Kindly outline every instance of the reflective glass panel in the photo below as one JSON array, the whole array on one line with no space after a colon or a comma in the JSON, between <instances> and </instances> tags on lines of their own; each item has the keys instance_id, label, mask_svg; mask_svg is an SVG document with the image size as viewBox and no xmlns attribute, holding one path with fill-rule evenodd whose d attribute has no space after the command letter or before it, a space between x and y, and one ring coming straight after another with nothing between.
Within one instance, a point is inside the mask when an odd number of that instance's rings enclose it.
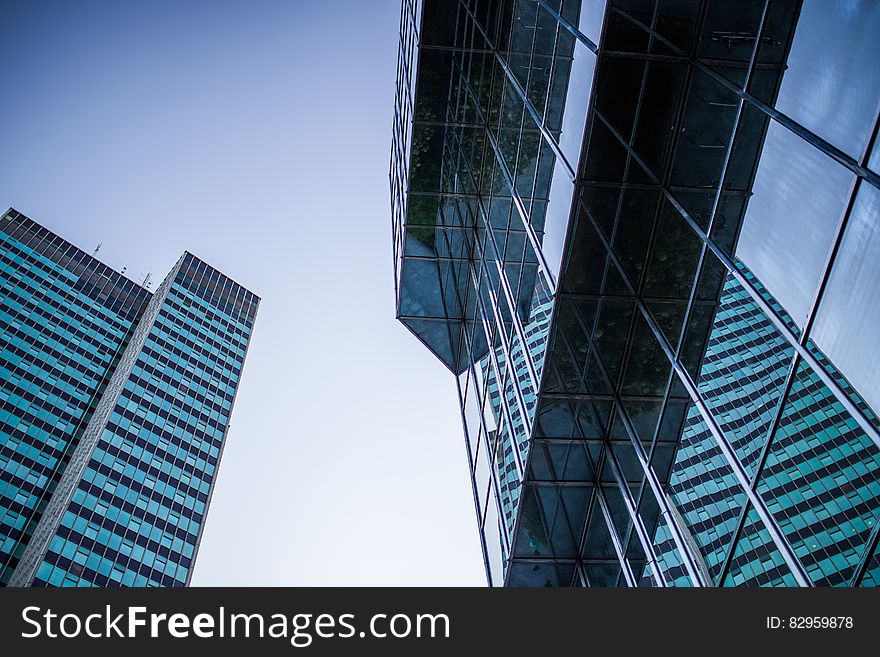
<instances>
[{"instance_id":1,"label":"reflective glass panel","mask_svg":"<svg viewBox=\"0 0 880 657\"><path fill-rule=\"evenodd\" d=\"M880 40L880 4L870 1L848 0L806 0L802 6L794 38L776 105L778 109L855 158L860 156L870 132L880 93Z\"/></svg>"},{"instance_id":2,"label":"reflective glass panel","mask_svg":"<svg viewBox=\"0 0 880 657\"><path fill-rule=\"evenodd\" d=\"M756 488L812 580L819 585L845 585L849 582L870 534L880 500L880 451L812 370L804 362L799 369L790 391Z\"/></svg>"},{"instance_id":3,"label":"reflective glass panel","mask_svg":"<svg viewBox=\"0 0 880 657\"><path fill-rule=\"evenodd\" d=\"M771 122L742 229L736 254L756 275L801 327L805 320L832 242L834 230L844 206L852 174L840 165L777 123Z\"/></svg>"},{"instance_id":4,"label":"reflective glass panel","mask_svg":"<svg viewBox=\"0 0 880 657\"><path fill-rule=\"evenodd\" d=\"M875 411L880 409L880 352L877 348L877 328L880 324L880 267L880 190L863 181L854 204L837 258L819 308L817 319L811 337Z\"/></svg>"}]
</instances>

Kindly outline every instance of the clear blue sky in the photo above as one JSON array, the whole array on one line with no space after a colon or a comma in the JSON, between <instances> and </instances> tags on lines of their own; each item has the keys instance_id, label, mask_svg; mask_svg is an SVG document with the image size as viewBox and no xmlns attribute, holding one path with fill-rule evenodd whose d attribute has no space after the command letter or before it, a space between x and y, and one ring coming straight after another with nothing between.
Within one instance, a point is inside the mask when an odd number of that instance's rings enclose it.
<instances>
[{"instance_id":1,"label":"clear blue sky","mask_svg":"<svg viewBox=\"0 0 880 657\"><path fill-rule=\"evenodd\" d=\"M484 579L453 377L394 319L387 177L400 3L396 0L335 2L44 2L4 0L0 7L3 40L0 73L5 95L0 112L0 206L12 206L89 251L102 242L100 258L134 276L152 271L154 281L164 276L184 249L189 249L260 295L263 299L194 576L195 585L483 585Z\"/></svg>"}]
</instances>

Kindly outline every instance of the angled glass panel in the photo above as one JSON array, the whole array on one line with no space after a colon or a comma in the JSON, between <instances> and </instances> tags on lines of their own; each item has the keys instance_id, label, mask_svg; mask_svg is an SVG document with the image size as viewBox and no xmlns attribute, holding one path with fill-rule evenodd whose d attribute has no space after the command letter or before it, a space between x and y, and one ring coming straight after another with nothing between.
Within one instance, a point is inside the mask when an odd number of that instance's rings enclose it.
<instances>
[{"instance_id":1,"label":"angled glass panel","mask_svg":"<svg viewBox=\"0 0 880 657\"><path fill-rule=\"evenodd\" d=\"M670 179L671 184L686 187L702 187L710 189L716 186L721 177L727 154L729 144L735 128L739 103L737 95L704 72L696 71L690 82Z\"/></svg>"},{"instance_id":2,"label":"angled glass panel","mask_svg":"<svg viewBox=\"0 0 880 657\"><path fill-rule=\"evenodd\" d=\"M595 322L588 325L592 328L592 342L596 351L596 357L603 365L608 377L610 386L616 386L621 374L625 352L627 336L630 328L635 307L632 301L604 300L598 303L598 316ZM579 307L583 307L586 303L580 303Z\"/></svg>"},{"instance_id":3,"label":"angled glass panel","mask_svg":"<svg viewBox=\"0 0 880 657\"><path fill-rule=\"evenodd\" d=\"M493 494L487 505L485 517L481 530L482 537L485 545L489 565L490 581L490 586L499 586L503 585L504 569L504 562L508 552L502 534L503 529L498 514L498 501Z\"/></svg>"},{"instance_id":4,"label":"angled glass panel","mask_svg":"<svg viewBox=\"0 0 880 657\"><path fill-rule=\"evenodd\" d=\"M596 109L627 141L631 135L638 109L643 79L647 64L644 60L625 58L602 58L596 72L596 88L595 103Z\"/></svg>"},{"instance_id":5,"label":"angled glass panel","mask_svg":"<svg viewBox=\"0 0 880 657\"><path fill-rule=\"evenodd\" d=\"M665 393L671 368L671 364L653 332L641 314L637 314L635 321L635 328L632 338L631 350L623 376L621 394L627 395L640 396L662 397Z\"/></svg>"},{"instance_id":6,"label":"angled glass panel","mask_svg":"<svg viewBox=\"0 0 880 657\"><path fill-rule=\"evenodd\" d=\"M813 371L802 362L786 401L778 428L773 437L757 489L813 581L819 585L846 585L851 578L880 509L880 451Z\"/></svg>"},{"instance_id":7,"label":"angled glass panel","mask_svg":"<svg viewBox=\"0 0 880 657\"><path fill-rule=\"evenodd\" d=\"M524 484L521 498L519 514L519 524L514 547L514 558L547 557L552 556L551 547L536 490L536 486L529 484Z\"/></svg>"},{"instance_id":8,"label":"angled glass panel","mask_svg":"<svg viewBox=\"0 0 880 657\"><path fill-rule=\"evenodd\" d=\"M845 0L805 0L802 5L782 84L775 107L856 159L860 156L870 134L880 92L880 67L870 64L880 61L880 7L875 3L849 2Z\"/></svg>"},{"instance_id":9,"label":"angled glass panel","mask_svg":"<svg viewBox=\"0 0 880 657\"><path fill-rule=\"evenodd\" d=\"M695 406L690 406L669 482L669 493L676 510L681 527L698 548L706 568L713 580L717 582L734 536L739 518L746 500L746 493L739 483L708 427ZM669 533L670 541L663 542L659 536L654 541L663 547L663 561L674 564L681 559L664 554L675 549ZM677 578L679 574L674 572L672 577Z\"/></svg>"},{"instance_id":10,"label":"angled glass panel","mask_svg":"<svg viewBox=\"0 0 880 657\"><path fill-rule=\"evenodd\" d=\"M615 560L609 560L607 561L590 562L583 564L589 587L616 587L623 576L621 570L619 563Z\"/></svg>"},{"instance_id":11,"label":"angled glass panel","mask_svg":"<svg viewBox=\"0 0 880 657\"><path fill-rule=\"evenodd\" d=\"M732 3L725 0L708 0L704 5L704 15L696 52L698 57L712 61L712 66L730 80L740 86L745 84L746 73L758 39L765 2L761 0L748 0Z\"/></svg>"},{"instance_id":12,"label":"angled glass panel","mask_svg":"<svg viewBox=\"0 0 880 657\"><path fill-rule=\"evenodd\" d=\"M702 247L702 243L672 204L664 200L657 227L655 241L648 263L644 291L645 296L662 299L686 301L690 296L698 266ZM679 320L673 332L677 338L669 341L675 346L681 325Z\"/></svg>"},{"instance_id":13,"label":"angled glass panel","mask_svg":"<svg viewBox=\"0 0 880 657\"><path fill-rule=\"evenodd\" d=\"M880 266L880 190L867 183L862 183L852 209L840 249L834 263L828 285L823 295L811 337L874 410L880 409L880 352L877 348L877 328L880 324Z\"/></svg>"},{"instance_id":14,"label":"angled glass panel","mask_svg":"<svg viewBox=\"0 0 880 657\"><path fill-rule=\"evenodd\" d=\"M594 562L612 562L617 563L617 556L611 534L594 490L590 511L589 522L581 552L581 560L586 564ZM605 586L616 586L616 576L620 574L619 564L615 572L615 579L613 583L601 584Z\"/></svg>"},{"instance_id":15,"label":"angled glass panel","mask_svg":"<svg viewBox=\"0 0 880 657\"><path fill-rule=\"evenodd\" d=\"M672 146L674 133L669 128L675 121L686 72L686 66L680 63L674 63L651 61L647 68L647 73L641 93L640 108L632 138L633 148L650 171L660 178ZM642 173L642 168L634 163L630 164L629 180L635 182L647 182ZM632 176L638 174L638 179Z\"/></svg>"},{"instance_id":16,"label":"angled glass panel","mask_svg":"<svg viewBox=\"0 0 880 657\"><path fill-rule=\"evenodd\" d=\"M692 583L686 569L682 555L676 548L667 516L661 516L656 531L653 535L658 568L664 580L669 586L684 587L691 586Z\"/></svg>"},{"instance_id":17,"label":"angled glass panel","mask_svg":"<svg viewBox=\"0 0 880 657\"><path fill-rule=\"evenodd\" d=\"M727 587L764 587L797 586L797 582L759 517L758 513L750 506L746 516L744 525L730 562L728 570L721 585Z\"/></svg>"},{"instance_id":18,"label":"angled glass panel","mask_svg":"<svg viewBox=\"0 0 880 657\"><path fill-rule=\"evenodd\" d=\"M728 274L713 322L697 380L697 389L748 474L754 474L758 459L768 437L768 432L777 412L794 353L794 348L779 332L753 299L732 274Z\"/></svg>"},{"instance_id":19,"label":"angled glass panel","mask_svg":"<svg viewBox=\"0 0 880 657\"><path fill-rule=\"evenodd\" d=\"M753 189L735 255L748 266L801 327L805 320L831 246L834 230L844 208L852 174L830 158L775 122L771 121Z\"/></svg>"},{"instance_id":20,"label":"angled glass panel","mask_svg":"<svg viewBox=\"0 0 880 657\"><path fill-rule=\"evenodd\" d=\"M878 544L874 551L873 555L869 558L864 575L858 585L865 587L875 587L880 586L880 544Z\"/></svg>"},{"instance_id":21,"label":"angled glass panel","mask_svg":"<svg viewBox=\"0 0 880 657\"><path fill-rule=\"evenodd\" d=\"M569 21L577 26L580 32L597 45L601 34L606 4L606 0L563 0L563 8L562 13ZM579 6L580 11L576 21L572 20L574 11Z\"/></svg>"},{"instance_id":22,"label":"angled glass panel","mask_svg":"<svg viewBox=\"0 0 880 657\"><path fill-rule=\"evenodd\" d=\"M613 231L609 224L608 236L613 235L612 248L619 259L626 275L636 289L641 283L644 272L647 266L646 260L657 213L661 203L660 190L626 189L623 193ZM593 203L599 203L606 198L617 206L618 196L610 196L608 190L601 190L600 194L592 194ZM619 208L613 207L602 212L602 216L608 214L613 225L614 213Z\"/></svg>"},{"instance_id":23,"label":"angled glass panel","mask_svg":"<svg viewBox=\"0 0 880 657\"><path fill-rule=\"evenodd\" d=\"M558 488L559 502L558 511L553 523L552 538L554 545L554 554L559 558L575 558L577 555L586 520L587 511L591 496L592 486L564 486Z\"/></svg>"}]
</instances>

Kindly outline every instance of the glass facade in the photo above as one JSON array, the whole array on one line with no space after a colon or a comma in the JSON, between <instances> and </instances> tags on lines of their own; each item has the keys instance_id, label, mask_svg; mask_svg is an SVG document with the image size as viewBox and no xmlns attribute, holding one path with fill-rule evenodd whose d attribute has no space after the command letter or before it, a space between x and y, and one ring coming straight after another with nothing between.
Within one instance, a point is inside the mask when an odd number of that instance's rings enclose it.
<instances>
[{"instance_id":1,"label":"glass facade","mask_svg":"<svg viewBox=\"0 0 880 657\"><path fill-rule=\"evenodd\" d=\"M12 209L2 219L3 292L0 307L4 324L2 410L0 432L2 564L0 583L17 586L185 586L189 581L259 300L253 294L188 252L153 294Z\"/></svg>"},{"instance_id":2,"label":"glass facade","mask_svg":"<svg viewBox=\"0 0 880 657\"><path fill-rule=\"evenodd\" d=\"M607 0L403 0L391 173L397 317L456 374L489 584L574 586L873 585L877 577L880 447L878 352L871 330L878 276L875 228L880 217L876 147L880 77L875 69L880 9L874 2L806 0Z\"/></svg>"},{"instance_id":3,"label":"glass facade","mask_svg":"<svg viewBox=\"0 0 880 657\"><path fill-rule=\"evenodd\" d=\"M751 479L754 490L764 501L813 582L819 585L854 585L859 583L857 570L876 521L880 502L880 451L837 400L833 392L802 362L791 376L793 350L734 277L727 277L703 362L698 389ZM669 493L701 554L713 585L792 584L792 573L767 535L758 540L745 494L718 449L697 408L691 406L670 478ZM673 550L667 527L660 527L654 540L668 581L679 581L684 575L680 563L666 552ZM742 271L782 317L791 320L750 271ZM876 419L870 407L853 392L852 397L867 418ZM825 367L839 376L829 361L817 352Z\"/></svg>"},{"instance_id":4,"label":"glass facade","mask_svg":"<svg viewBox=\"0 0 880 657\"><path fill-rule=\"evenodd\" d=\"M494 2L403 2L391 174L395 268L399 319L457 375L477 510L490 576L498 583L504 575L498 567L510 554L536 406L580 149L590 98L590 83L596 63L595 43L578 39L579 3Z\"/></svg>"}]
</instances>

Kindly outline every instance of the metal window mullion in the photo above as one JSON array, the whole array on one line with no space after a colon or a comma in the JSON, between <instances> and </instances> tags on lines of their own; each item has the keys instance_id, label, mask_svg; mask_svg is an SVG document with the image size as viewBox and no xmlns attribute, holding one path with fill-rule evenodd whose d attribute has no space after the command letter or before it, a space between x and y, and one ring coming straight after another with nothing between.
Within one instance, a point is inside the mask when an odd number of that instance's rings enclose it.
<instances>
[{"instance_id":1,"label":"metal window mullion","mask_svg":"<svg viewBox=\"0 0 880 657\"><path fill-rule=\"evenodd\" d=\"M553 150L557 158L561 158L573 181L575 177L575 170L563 154L558 144L544 125L543 118L538 114L537 110L528 98L525 91L522 87L506 61L494 45L477 21L475 21L485 40L491 47L491 51L504 72L505 76L524 105L525 109L531 116L536 126ZM554 55L553 67L555 68L557 59ZM540 4L536 2L536 8L540 12Z\"/></svg>"},{"instance_id":2,"label":"metal window mullion","mask_svg":"<svg viewBox=\"0 0 880 657\"><path fill-rule=\"evenodd\" d=\"M619 464L610 443L605 441L606 461L609 464L618 489L622 497L632 524L631 530L635 531L645 553L647 561L651 564L653 577L659 587L668 587L663 571L659 567L653 545L642 522L632 498L632 494L627 483L623 477Z\"/></svg>"},{"instance_id":3,"label":"metal window mullion","mask_svg":"<svg viewBox=\"0 0 880 657\"><path fill-rule=\"evenodd\" d=\"M522 515L518 510L514 519L514 525L512 531L512 536L514 540L519 534L520 524ZM533 455L533 451L531 448L526 455L526 461L524 465L524 472L528 472ZM556 371L555 362L551 359L548 360L550 361L545 363L545 369L548 367ZM513 545L508 556L508 561L512 564L514 560L513 549ZM505 578L505 585L507 584L510 572L510 568L508 568ZM522 487L525 488L525 477L523 477ZM586 527L584 531L586 532Z\"/></svg>"},{"instance_id":4,"label":"metal window mullion","mask_svg":"<svg viewBox=\"0 0 880 657\"><path fill-rule=\"evenodd\" d=\"M515 394L523 418L526 431L531 435L532 424L528 417L525 403L519 385L514 385ZM505 335L501 341L503 354L507 360L509 368L513 368L513 361L510 347L512 343L511 336ZM500 315L499 305L494 292L490 289L493 300L492 308L498 332L504 324ZM525 360L533 388L537 395L538 387L533 364L529 355L525 354ZM515 309L511 311L511 322L517 335L523 335L522 326ZM499 283L504 291L506 278L503 266L493 259L495 265L499 272ZM478 246L481 261L486 262L483 250ZM491 237L491 229L487 228L487 239ZM482 299L478 294L477 300L482 306ZM493 241L493 247L497 254L497 246ZM499 391L503 394L503 388ZM490 350L495 348L490 346Z\"/></svg>"},{"instance_id":5,"label":"metal window mullion","mask_svg":"<svg viewBox=\"0 0 880 657\"><path fill-rule=\"evenodd\" d=\"M475 473L475 460L471 450L469 438L469 430L465 413L465 400L458 377L455 377L459 401L460 413L463 425L465 429L465 445L468 462L468 470L472 485L472 492L474 500L475 513L477 517L478 531L480 533L485 573L489 586L492 586L492 580L487 548L485 540L485 535L483 531L483 524L477 487ZM480 413L480 423L482 426L482 413ZM470 371L468 376L473 376Z\"/></svg>"},{"instance_id":6,"label":"metal window mullion","mask_svg":"<svg viewBox=\"0 0 880 657\"><path fill-rule=\"evenodd\" d=\"M686 527L682 527L679 522L679 516L673 512L674 503L668 498L644 450L635 433L635 429L629 416L622 404L618 404L620 415L635 452L650 488L654 495L672 533L673 540L679 552L684 558L685 567L692 582L697 586L704 586L711 585L711 580L708 576L708 569L694 541ZM662 413L658 420L658 429L662 422ZM674 376L674 372L670 371L670 377ZM665 404L660 406L665 409Z\"/></svg>"},{"instance_id":7,"label":"metal window mullion","mask_svg":"<svg viewBox=\"0 0 880 657\"><path fill-rule=\"evenodd\" d=\"M481 196L477 195L478 211L481 215L486 228L487 240L492 240L492 247L495 253L496 257L492 259L498 269L500 286L511 313L514 329L525 351L527 345L524 328L516 311L516 305L504 267L503 262L499 261L498 257L503 257L495 240L488 213ZM525 357L526 364L533 388L537 394L539 387L539 379L533 363L531 357ZM479 240L475 240L476 257L481 261L486 262L485 253ZM526 426L531 432L531 423ZM496 161L499 156L496 152ZM511 192L516 194L512 188Z\"/></svg>"},{"instance_id":8,"label":"metal window mullion","mask_svg":"<svg viewBox=\"0 0 880 657\"><path fill-rule=\"evenodd\" d=\"M543 253L541 243L529 221L529 214L524 203L515 188L514 181L507 167L502 155L497 141L491 130L486 128L486 136L495 157L496 165L504 177L511 195L512 202L516 209L530 242L542 268L550 289L555 291L556 281ZM472 89L467 81L463 81L468 95L475 106L478 115L485 121Z\"/></svg>"},{"instance_id":9,"label":"metal window mullion","mask_svg":"<svg viewBox=\"0 0 880 657\"><path fill-rule=\"evenodd\" d=\"M584 571L583 576L585 580L589 581L583 564L591 560L583 558L584 549L586 548L590 525L594 514L598 512L596 509L598 503L597 498L600 485L599 482L594 482L593 489L590 494L586 512L584 525L578 542L577 561L579 569ZM587 449L583 446L585 459L592 464L591 458ZM587 586L591 586L588 582ZM604 445L604 442L599 443ZM597 467L596 472L599 472Z\"/></svg>"},{"instance_id":10,"label":"metal window mullion","mask_svg":"<svg viewBox=\"0 0 880 657\"><path fill-rule=\"evenodd\" d=\"M590 50L594 53L598 53L598 46L575 26L562 16L551 6L544 0L537 0L538 3L552 16L556 19L558 23L564 27L586 46Z\"/></svg>"},{"instance_id":11,"label":"metal window mullion","mask_svg":"<svg viewBox=\"0 0 880 657\"><path fill-rule=\"evenodd\" d=\"M481 316L481 322L486 336L488 349L487 351L499 390L499 404L503 417L509 428L513 426L508 405L504 396L503 381L499 375L500 371L493 345L495 335L490 335L488 328L488 314L485 309L481 295L478 288L477 297L477 307ZM524 476L524 467L517 449L513 449L514 455L519 477L522 482ZM493 333L499 330L499 318L494 315L495 325ZM503 349L503 354L510 364L509 354ZM488 385L486 385L486 395L488 400ZM500 435L497 440L500 441Z\"/></svg>"},{"instance_id":12,"label":"metal window mullion","mask_svg":"<svg viewBox=\"0 0 880 657\"><path fill-rule=\"evenodd\" d=\"M605 522L622 572L629 587L637 587L637 583L627 560L626 560L622 545L613 520L601 483L597 482L598 483L594 486L597 500Z\"/></svg>"},{"instance_id":13,"label":"metal window mullion","mask_svg":"<svg viewBox=\"0 0 880 657\"><path fill-rule=\"evenodd\" d=\"M583 529L576 535L575 531L560 492L557 502L556 516L553 521L555 525L561 509L564 521L568 528L569 534L572 538L576 549L576 558L579 556L584 535L587 529L587 521L589 517L589 513L585 516ZM547 466L550 471L552 479L556 482L558 488L560 488L559 484L563 482L551 458L547 455ZM578 574L582 578L583 576L579 569ZM588 512L591 506L588 502ZM566 454L566 464L567 462L568 454ZM595 489L595 485L590 487Z\"/></svg>"},{"instance_id":14,"label":"metal window mullion","mask_svg":"<svg viewBox=\"0 0 880 657\"><path fill-rule=\"evenodd\" d=\"M654 174L644 163L629 145L625 144L616 129L597 111L594 115L600 119L641 166L649 177L656 181L665 197L669 200L693 231L746 290L779 331L816 373L822 381L834 394L837 399L853 417L879 448L880 446L880 432L842 389L839 384L818 362L815 356L801 343L799 339L755 287L724 252L707 235L665 185L661 184Z\"/></svg>"},{"instance_id":15,"label":"metal window mullion","mask_svg":"<svg viewBox=\"0 0 880 657\"><path fill-rule=\"evenodd\" d=\"M631 420L622 403L619 394L614 392L614 401L633 449L645 476L646 480L671 528L676 547L684 558L685 566L691 580L698 586L706 585L703 569L699 567L703 560L691 552L690 544L686 539L683 531L670 511L670 502L665 493L661 484L649 462ZM590 351L595 353L598 366L606 382L610 384L610 377L602 357L590 339ZM665 398L661 408L661 415L658 419L658 431L661 424L662 412L666 402ZM605 441L606 446L610 449L610 441ZM670 386L667 382L667 397ZM670 368L670 379L674 374ZM609 418L609 424L613 423L613 418ZM563 335L564 341L568 343L567 338ZM656 441L656 432L652 444ZM593 417L597 422L599 417ZM579 324L581 317L577 317ZM616 388L611 386L612 391Z\"/></svg>"},{"instance_id":16,"label":"metal window mullion","mask_svg":"<svg viewBox=\"0 0 880 657\"><path fill-rule=\"evenodd\" d=\"M734 451L705 402L702 399L688 373L674 355L663 337L661 331L644 305L637 301L639 308L665 353L670 360L692 399L699 409L703 418L742 487L746 490L748 497L796 579L801 586L813 586L812 582L761 497L751 489L750 480Z\"/></svg>"},{"instance_id":17,"label":"metal window mullion","mask_svg":"<svg viewBox=\"0 0 880 657\"><path fill-rule=\"evenodd\" d=\"M674 44L650 27L623 11L617 10L618 13L653 36L681 57L686 57L691 64L745 100L782 126L861 177L865 178L875 186L880 188L880 176L867 168L838 148L781 112L770 106L729 80L696 57L685 53Z\"/></svg>"},{"instance_id":18,"label":"metal window mullion","mask_svg":"<svg viewBox=\"0 0 880 657\"><path fill-rule=\"evenodd\" d=\"M878 545L880 542L880 520L875 525L870 534L866 544L864 553L859 562L848 585L850 587L855 587L860 585L867 571Z\"/></svg>"},{"instance_id":19,"label":"metal window mullion","mask_svg":"<svg viewBox=\"0 0 880 657\"><path fill-rule=\"evenodd\" d=\"M506 274L503 262L493 257L494 263L498 271L501 290L510 311L515 333L520 340L524 350L527 350L527 343L525 337L525 331L520 318L516 310L517 306L513 299L513 295ZM533 389L538 392L539 379L533 363L530 357L525 360ZM500 253L489 223L488 215L480 204L486 226L487 238L492 240L492 247L496 254ZM479 258L485 261L485 253L478 244Z\"/></svg>"},{"instance_id":20,"label":"metal window mullion","mask_svg":"<svg viewBox=\"0 0 880 657\"><path fill-rule=\"evenodd\" d=\"M744 101L740 98L733 123L733 129L729 138L723 165L720 174L718 187L715 196L706 230L706 235L710 236L714 227L718 208L725 182L726 174L732 158L733 145L735 141L743 113ZM687 330L692 314L699 288L700 280L706 260L707 245L704 241L701 245L700 254L684 315L681 332L675 348L676 357L680 357L681 349L685 341ZM750 78L749 73L746 84Z\"/></svg>"},{"instance_id":21,"label":"metal window mullion","mask_svg":"<svg viewBox=\"0 0 880 657\"><path fill-rule=\"evenodd\" d=\"M750 488L757 495L757 485L765 463L770 451L770 447L775 433L779 425L790 391L795 379L800 360L798 354L794 353L781 394L776 406L773 419L765 435L765 440L750 483ZM746 523L749 505L743 504L734 533L732 535L728 550L719 573L718 581L719 585L724 581L732 564L732 560Z\"/></svg>"},{"instance_id":22,"label":"metal window mullion","mask_svg":"<svg viewBox=\"0 0 880 657\"><path fill-rule=\"evenodd\" d=\"M615 481L626 505L633 527L637 527L638 515L632 504L631 495L622 479L616 459L612 451L610 441L605 437L601 442L604 448L603 452L607 453L601 463L596 464L596 472L598 476L606 460L610 464ZM621 541L607 511L607 505L601 485L601 476L594 486L604 505L602 508L608 530L615 544L615 548L629 586L636 586L635 580L628 563L625 559ZM644 527L638 524L637 534L647 557L653 565L654 580L661 586L666 586L665 578L657 565L656 556L644 530ZM558 335L573 358L574 352L565 333L559 332ZM594 405L590 403L588 407L592 415L596 426L601 426L601 422ZM589 513L585 525L581 543L587 540ZM604 434L607 434L614 419L609 416L609 424ZM615 395L615 404L620 403ZM591 343L590 351L594 350Z\"/></svg>"},{"instance_id":23,"label":"metal window mullion","mask_svg":"<svg viewBox=\"0 0 880 657\"><path fill-rule=\"evenodd\" d=\"M764 522L774 541L800 584L804 586L812 585L797 557L782 538L782 534L763 502L749 487L749 479L731 447L683 365L678 360L652 315L641 299L636 298L635 303L648 325L658 343L682 381L690 396L699 409L725 457L729 462L742 487L747 490L750 499ZM627 287L631 289L631 285L621 264L601 233L596 232ZM586 214L593 223L592 212Z\"/></svg>"}]
</instances>

